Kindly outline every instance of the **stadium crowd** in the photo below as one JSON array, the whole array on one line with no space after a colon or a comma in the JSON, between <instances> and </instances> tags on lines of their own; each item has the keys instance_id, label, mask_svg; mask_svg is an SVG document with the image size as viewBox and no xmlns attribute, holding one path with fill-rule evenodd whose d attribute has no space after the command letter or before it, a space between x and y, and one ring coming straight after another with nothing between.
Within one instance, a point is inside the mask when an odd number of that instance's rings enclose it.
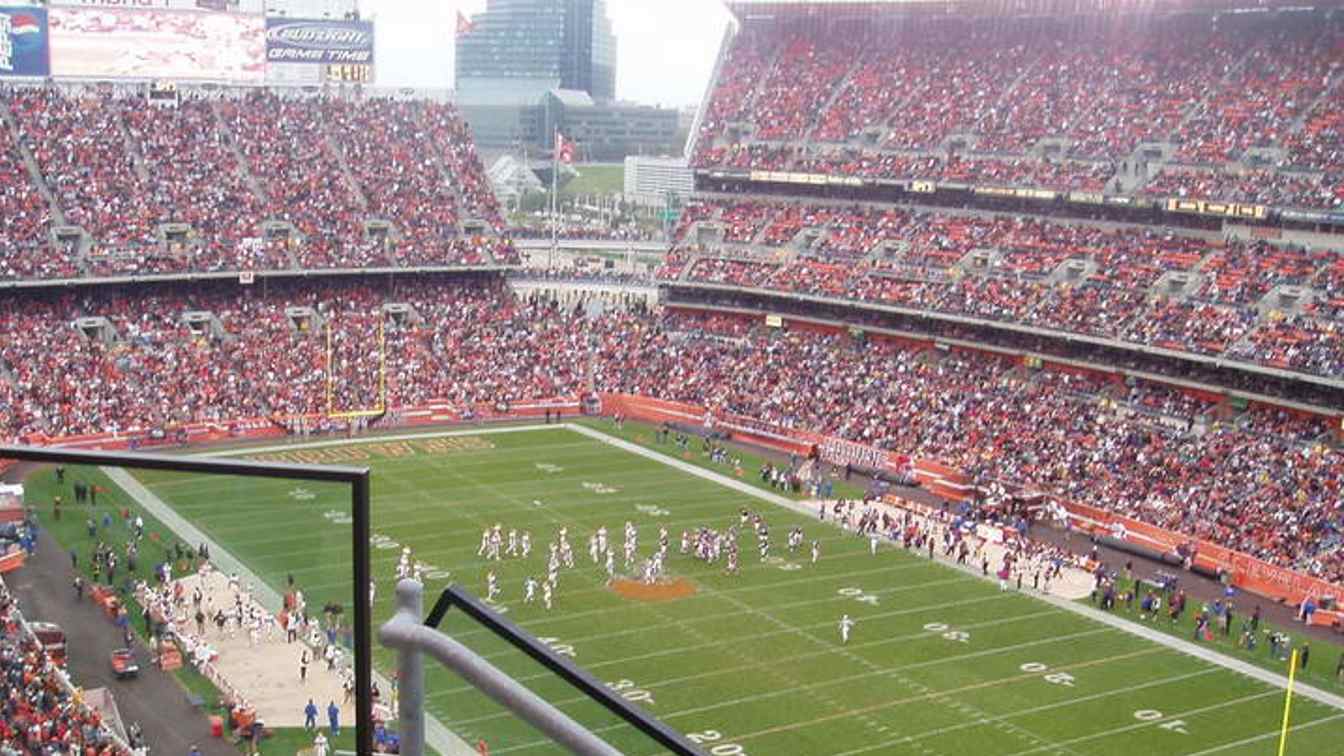
<instances>
[{"instance_id":1,"label":"stadium crowd","mask_svg":"<svg viewBox=\"0 0 1344 756\"><path fill-rule=\"evenodd\" d=\"M97 756L130 756L131 751L119 744L110 733L96 710L84 703L33 636L22 628L23 617L15 597L0 582L0 703L0 749L6 753L29 754L79 753Z\"/></svg>"},{"instance_id":2,"label":"stadium crowd","mask_svg":"<svg viewBox=\"0 0 1344 756\"><path fill-rule=\"evenodd\" d=\"M138 296L117 293L16 296L1 310L3 367L12 377L0 420L9 435L23 436L171 428L179 422L267 418L279 423L296 414L409 406L436 400L469 407L495 407L529 399L581 395L592 389L682 400L783 428L811 430L961 467L983 480L1010 480L1213 540L1276 562L1335 579L1344 578L1336 503L1344 482L1344 456L1314 441L1327 430L1320 422L1272 408L1258 408L1203 426L1213 413L1208 403L1158 386L1115 391L1107 379L1076 380L1060 392L1053 375L1024 372L1016 363L971 352L925 351L878 339L855 341L846 335L768 330L733 318L612 312L598 317L515 300L500 283L420 280L387 290L359 282L275 284L265 294L231 287L159 290ZM110 343L84 337L69 321L82 314L107 316L118 334ZM185 310L214 312L218 329L192 329L179 318ZM409 310L395 317L381 308L385 302L407 303ZM293 307L311 308L312 316L296 316ZM334 348L328 365L326 332Z\"/></svg>"},{"instance_id":3,"label":"stadium crowd","mask_svg":"<svg viewBox=\"0 0 1344 756\"><path fill-rule=\"evenodd\" d=\"M1344 265L1334 251L1178 234L1148 227L1104 226L1011 215L980 214L745 199L704 198L693 203L675 237L682 240L658 274L661 279L738 286L902 306L1117 339L1181 351L1233 357L1319 375L1334 375L1340 282ZM1277 286L1318 288L1320 298L1295 320L1291 334L1257 308ZM1162 275L1172 272L1192 274L1200 284L1187 293L1155 290Z\"/></svg>"},{"instance_id":4,"label":"stadium crowd","mask_svg":"<svg viewBox=\"0 0 1344 756\"><path fill-rule=\"evenodd\" d=\"M0 236L0 278L67 278L166 273L382 266L471 265L516 261L487 180L464 123L452 106L424 100L296 98L263 91L214 99L185 95L172 107L149 105L143 96L74 86L46 86L0 90L0 104L14 120L0 119L0 208L6 233ZM50 233L59 223L80 228L88 240L56 241ZM42 181L51 190L54 207L47 203L23 159L30 153ZM385 236L368 230L370 220L389 224ZM266 230L268 220L289 224L292 231Z\"/></svg>"},{"instance_id":5,"label":"stadium crowd","mask_svg":"<svg viewBox=\"0 0 1344 756\"><path fill-rule=\"evenodd\" d=\"M748 21L727 52L697 132L693 163L697 166L816 172L854 177L1019 185L1078 191L1117 191L1306 208L1332 208L1344 197L1344 153L1339 149L1340 99L1335 93L1344 32L1337 19L1314 13L1286 14L1269 23L1209 14L1119 14L1100 24L1074 25L1051 19L909 19L896 12L886 24L880 15L860 26L844 19L829 23L785 16ZM1156 157L1137 148L1155 144L1169 145ZM1119 174L1135 180L1126 186L1111 181Z\"/></svg>"}]
</instances>

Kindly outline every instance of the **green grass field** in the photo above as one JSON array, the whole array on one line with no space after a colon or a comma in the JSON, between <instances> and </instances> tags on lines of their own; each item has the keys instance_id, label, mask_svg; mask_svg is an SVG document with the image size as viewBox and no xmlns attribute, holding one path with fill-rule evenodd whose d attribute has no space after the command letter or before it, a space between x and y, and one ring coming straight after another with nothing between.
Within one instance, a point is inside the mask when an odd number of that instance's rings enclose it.
<instances>
[{"instance_id":1,"label":"green grass field","mask_svg":"<svg viewBox=\"0 0 1344 756\"><path fill-rule=\"evenodd\" d=\"M373 470L374 573L378 580L376 615L381 622L389 612L395 564L403 543L430 567L429 593L454 581L484 595L486 571L495 569L504 591L499 603L515 621L698 742L711 754L1263 754L1275 752L1283 708L1281 689L1101 624L888 545L872 556L867 543L808 517L565 429L552 429L331 445L254 456L295 461L369 464ZM137 476L147 487L279 590L291 573L313 604L350 601L351 586L345 493L314 486L154 474ZM627 519L638 525L641 555L655 549L659 523L672 533L671 575L692 581L694 596L655 604L626 599L607 588L604 570L588 561L587 536L604 524L616 545ZM658 753L659 748L487 633L451 613L443 628L631 755ZM558 749L445 671L430 666L428 710L470 743L485 738L493 753L554 753ZM744 506L763 512L772 529L772 561L759 562L752 535L743 535L743 571L737 577L676 552L681 529L729 526ZM1298 697L1287 754L1324 755L1344 751L1344 712ZM545 545L561 526L568 527L578 565L561 573L554 610L522 604L522 580L545 575ZM532 531L534 550L529 560L511 558L489 565L476 554L482 529L495 523ZM819 564L783 549L784 535L797 524L823 545ZM848 645L841 645L837 623L844 612L858 621ZM1320 647L1312 665L1333 666L1332 653ZM375 663L387 673L393 657L380 651ZM755 461L747 459L746 481L754 480ZM623 435L648 443L636 428Z\"/></svg>"},{"instance_id":2,"label":"green grass field","mask_svg":"<svg viewBox=\"0 0 1344 756\"><path fill-rule=\"evenodd\" d=\"M573 166L578 174L561 189L561 196L566 198L584 195L608 195L621 193L624 189L624 164L584 164Z\"/></svg>"}]
</instances>

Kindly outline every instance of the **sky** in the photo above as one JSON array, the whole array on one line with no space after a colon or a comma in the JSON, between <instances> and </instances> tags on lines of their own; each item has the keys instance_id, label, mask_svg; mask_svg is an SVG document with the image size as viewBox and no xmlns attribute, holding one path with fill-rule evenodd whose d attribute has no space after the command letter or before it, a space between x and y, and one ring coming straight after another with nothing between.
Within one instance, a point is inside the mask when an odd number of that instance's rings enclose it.
<instances>
[{"instance_id":1,"label":"sky","mask_svg":"<svg viewBox=\"0 0 1344 756\"><path fill-rule=\"evenodd\" d=\"M720 0L607 0L608 13L618 40L618 98L669 107L700 104L729 16ZM488 0L419 0L358 0L362 14L375 20L377 75L379 85L448 88L453 86L455 21L458 10L469 16L485 9Z\"/></svg>"}]
</instances>

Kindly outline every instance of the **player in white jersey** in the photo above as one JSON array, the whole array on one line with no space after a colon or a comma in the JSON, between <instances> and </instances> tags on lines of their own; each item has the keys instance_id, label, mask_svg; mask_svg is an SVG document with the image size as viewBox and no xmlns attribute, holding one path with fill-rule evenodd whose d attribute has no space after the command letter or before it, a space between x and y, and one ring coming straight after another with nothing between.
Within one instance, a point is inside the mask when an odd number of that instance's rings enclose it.
<instances>
[{"instance_id":1,"label":"player in white jersey","mask_svg":"<svg viewBox=\"0 0 1344 756\"><path fill-rule=\"evenodd\" d=\"M691 540L689 531L683 530L681 537L680 548L680 553L685 554L689 553Z\"/></svg>"},{"instance_id":2,"label":"player in white jersey","mask_svg":"<svg viewBox=\"0 0 1344 756\"><path fill-rule=\"evenodd\" d=\"M609 581L614 580L615 574L615 565L614 554L609 548L605 554L605 569L607 573Z\"/></svg>"},{"instance_id":3,"label":"player in white jersey","mask_svg":"<svg viewBox=\"0 0 1344 756\"><path fill-rule=\"evenodd\" d=\"M879 542L879 537L875 531L869 535L870 554L875 555L877 554Z\"/></svg>"},{"instance_id":4,"label":"player in white jersey","mask_svg":"<svg viewBox=\"0 0 1344 756\"><path fill-rule=\"evenodd\" d=\"M478 556L484 556L488 553L490 542L490 531L487 527L482 533L480 545L478 549Z\"/></svg>"},{"instance_id":5,"label":"player in white jersey","mask_svg":"<svg viewBox=\"0 0 1344 756\"><path fill-rule=\"evenodd\" d=\"M820 548L819 541L813 539L811 546L811 563L816 564L819 559L820 553Z\"/></svg>"},{"instance_id":6,"label":"player in white jersey","mask_svg":"<svg viewBox=\"0 0 1344 756\"><path fill-rule=\"evenodd\" d=\"M507 545L505 552L506 555L511 556L516 556L518 553L518 533L516 529L510 528L508 532Z\"/></svg>"},{"instance_id":7,"label":"player in white jersey","mask_svg":"<svg viewBox=\"0 0 1344 756\"><path fill-rule=\"evenodd\" d=\"M850 633L852 629L855 625L855 621L850 618L848 614L844 614L839 623L839 627L842 640L842 645L847 644L849 639Z\"/></svg>"},{"instance_id":8,"label":"player in white jersey","mask_svg":"<svg viewBox=\"0 0 1344 756\"><path fill-rule=\"evenodd\" d=\"M498 523L492 530L490 534L489 548L487 555L488 559L497 561L501 559L503 543L503 537L501 527Z\"/></svg>"},{"instance_id":9,"label":"player in white jersey","mask_svg":"<svg viewBox=\"0 0 1344 756\"><path fill-rule=\"evenodd\" d=\"M537 586L536 580L530 576L525 580L525 594L524 603L527 604L532 603L535 599L535 594Z\"/></svg>"},{"instance_id":10,"label":"player in white jersey","mask_svg":"<svg viewBox=\"0 0 1344 756\"><path fill-rule=\"evenodd\" d=\"M598 553L605 553L608 549L608 533L606 527L601 525L596 532Z\"/></svg>"},{"instance_id":11,"label":"player in white jersey","mask_svg":"<svg viewBox=\"0 0 1344 756\"><path fill-rule=\"evenodd\" d=\"M522 533L520 539L522 555L525 558L529 556L531 551L531 538L530 531L524 531Z\"/></svg>"},{"instance_id":12,"label":"player in white jersey","mask_svg":"<svg viewBox=\"0 0 1344 756\"><path fill-rule=\"evenodd\" d=\"M595 534L589 537L588 548L591 560L595 565L599 563L600 554L598 548L598 539Z\"/></svg>"},{"instance_id":13,"label":"player in white jersey","mask_svg":"<svg viewBox=\"0 0 1344 756\"><path fill-rule=\"evenodd\" d=\"M548 612L552 607L553 584L549 581L542 584L542 593L543 603Z\"/></svg>"},{"instance_id":14,"label":"player in white jersey","mask_svg":"<svg viewBox=\"0 0 1344 756\"><path fill-rule=\"evenodd\" d=\"M487 601L493 602L500 592L497 577L494 571L490 571L487 575Z\"/></svg>"}]
</instances>

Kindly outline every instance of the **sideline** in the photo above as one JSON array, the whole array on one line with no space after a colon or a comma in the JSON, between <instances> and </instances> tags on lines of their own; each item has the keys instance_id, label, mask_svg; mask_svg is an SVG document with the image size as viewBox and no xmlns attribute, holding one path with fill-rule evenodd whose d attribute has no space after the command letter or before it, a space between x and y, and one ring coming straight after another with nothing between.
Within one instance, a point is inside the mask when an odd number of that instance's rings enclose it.
<instances>
[{"instance_id":1,"label":"sideline","mask_svg":"<svg viewBox=\"0 0 1344 756\"><path fill-rule=\"evenodd\" d=\"M256 587L255 599L273 613L279 612L283 605L282 596L254 573L240 560L196 527L179 515L166 503L123 469L103 466L100 470L141 506L177 535L192 544L204 543L208 546L212 562L223 572L235 573ZM443 756L476 756L477 751L445 727L434 715L425 712L426 743ZM374 676L383 690L391 690L391 682L374 670Z\"/></svg>"},{"instance_id":2,"label":"sideline","mask_svg":"<svg viewBox=\"0 0 1344 756\"><path fill-rule=\"evenodd\" d=\"M1053 596L1023 590L1021 593L1094 621L1271 685L1279 689L1286 689L1288 682L1284 676L1193 643L1121 618L1086 605ZM586 427L567 423L563 427L585 436L637 455L675 468L687 473L803 514L815 517L815 513L801 503L759 489L746 483ZM1329 692L1297 680L1294 684L1295 694L1344 712L1344 697ZM976 569L939 561L946 566L981 577Z\"/></svg>"}]
</instances>

